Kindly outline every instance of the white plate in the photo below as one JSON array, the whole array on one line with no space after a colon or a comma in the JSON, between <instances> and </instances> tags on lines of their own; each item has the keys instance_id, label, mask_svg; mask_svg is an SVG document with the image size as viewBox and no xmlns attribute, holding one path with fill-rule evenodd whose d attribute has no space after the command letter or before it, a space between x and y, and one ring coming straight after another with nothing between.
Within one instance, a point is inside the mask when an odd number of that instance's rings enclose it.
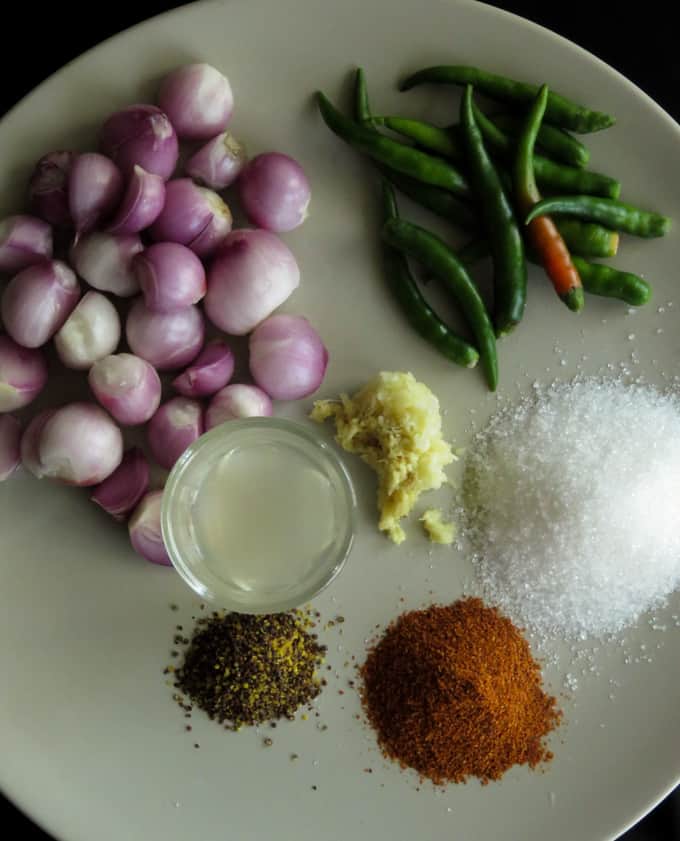
<instances>
[{"instance_id":1,"label":"white plate","mask_svg":"<svg viewBox=\"0 0 680 841\"><path fill-rule=\"evenodd\" d=\"M161 674L178 620L187 627L197 604L173 572L149 566L131 553L125 536L79 492L21 477L0 487L0 646L3 668L0 716L1 786L18 805L63 841L185 841L189 838L300 841L316 839L474 839L478 841L601 841L615 837L656 803L680 778L680 709L679 630L670 619L679 599L659 615L667 632L653 631L646 621L625 635L626 645L603 645L594 658L598 674L582 676L589 663L570 665L566 647L555 645L562 662L546 667L546 681L559 693L567 670L579 674L579 691L563 700L566 721L552 742L557 756L542 774L514 768L499 784L454 786L436 792L379 758L371 732L353 718L360 708L355 693L337 694L351 675L341 664L352 654L362 659L365 637L405 606L456 598L472 572L465 558L428 546L416 530L403 548L394 548L374 529L373 488L366 470L351 462L361 504L360 535L346 571L316 605L326 616L345 615L344 634L324 633L340 675L318 700L325 733L311 720L278 726L271 749L261 747L262 732L226 733L197 714L190 735ZM302 160L313 183L312 215L302 229L287 237L303 268L304 283L287 308L307 314L327 340L332 359L323 393L356 387L379 369L410 369L437 392L446 410L446 430L458 446L467 444L473 408L479 422L495 405L478 373L456 370L408 331L382 285L375 217L375 192L370 170L323 126L310 97L319 86L336 99L348 93L347 76L357 61L365 65L376 108L416 114L444 112L445 91L395 92L395 82L403 73L434 62L469 62L527 80L546 80L563 93L618 115L617 127L588 139L594 166L622 177L625 197L680 218L680 134L674 122L632 84L581 49L532 24L482 4L437 0L408 4L385 0L347 0L332 4L310 0L237 0L190 5L118 36L65 68L12 110L0 127L0 213L15 209L32 162L50 148L86 146L105 114L124 104L151 96L162 73L181 62L202 59L226 70L238 101L232 127L253 152L277 147ZM502 345L500 396L513 397L535 379L561 377L639 356L638 370L654 380L677 369L678 237L676 230L662 242L625 241L618 263L648 276L656 291L655 303L633 317L620 303L591 299L580 319L567 312L538 273L533 273L526 323ZM556 343L567 353L564 368L552 350ZM307 406L295 405L284 413L299 417Z\"/></svg>"}]
</instances>

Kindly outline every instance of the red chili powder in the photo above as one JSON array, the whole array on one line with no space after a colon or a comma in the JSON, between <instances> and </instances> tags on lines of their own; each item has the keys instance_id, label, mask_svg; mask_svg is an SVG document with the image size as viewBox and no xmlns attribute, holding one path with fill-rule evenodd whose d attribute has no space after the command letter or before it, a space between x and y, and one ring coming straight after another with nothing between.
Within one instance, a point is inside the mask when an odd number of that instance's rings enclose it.
<instances>
[{"instance_id":1,"label":"red chili powder","mask_svg":"<svg viewBox=\"0 0 680 841\"><path fill-rule=\"evenodd\" d=\"M465 782L471 775L479 778L483 784L499 779L510 766L526 764L532 768L554 756L544 745L545 736L558 724L562 714L557 708L556 699L543 691L539 664L533 658L528 644L516 627L495 608L485 606L479 598L464 598L449 606L435 606L402 614L389 626L381 639L370 651L360 672L363 679L362 698L367 717L375 730L384 754L438 784Z\"/></svg>"}]
</instances>

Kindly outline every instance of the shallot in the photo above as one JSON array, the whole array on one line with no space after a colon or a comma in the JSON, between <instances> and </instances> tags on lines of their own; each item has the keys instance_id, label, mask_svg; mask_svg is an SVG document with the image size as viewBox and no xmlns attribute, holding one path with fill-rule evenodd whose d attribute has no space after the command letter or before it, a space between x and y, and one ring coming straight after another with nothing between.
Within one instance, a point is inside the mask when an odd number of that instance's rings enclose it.
<instances>
[{"instance_id":1,"label":"shallot","mask_svg":"<svg viewBox=\"0 0 680 841\"><path fill-rule=\"evenodd\" d=\"M100 136L100 147L103 153L112 159L120 168L124 175L130 175L136 165L167 180L172 174L176 166L179 152L177 135L171 122L163 111L155 106L146 104L139 104L129 106L111 115L103 125Z\"/></svg>"},{"instance_id":2,"label":"shallot","mask_svg":"<svg viewBox=\"0 0 680 841\"><path fill-rule=\"evenodd\" d=\"M53 249L52 231L50 225L41 219L34 216L22 215L14 215L0 221L0 272L12 273L17 272L31 265L51 258Z\"/></svg>"},{"instance_id":3,"label":"shallot","mask_svg":"<svg viewBox=\"0 0 680 841\"><path fill-rule=\"evenodd\" d=\"M100 222L107 219L118 205L123 191L123 178L117 166L106 156L96 153L84 153L77 156L71 165L68 182L68 199L70 214L77 234L87 232L98 226Z\"/></svg>"},{"instance_id":4,"label":"shallot","mask_svg":"<svg viewBox=\"0 0 680 841\"><path fill-rule=\"evenodd\" d=\"M181 66L166 76L160 87L158 98L159 104L168 116L180 138L195 140L207 140L225 129L233 111L233 93L228 79L214 67L204 62Z\"/></svg>"},{"instance_id":5,"label":"shallot","mask_svg":"<svg viewBox=\"0 0 680 841\"><path fill-rule=\"evenodd\" d=\"M165 204L159 216L150 229L151 237L158 242L175 242L185 245L202 258L210 257L222 243L232 227L232 215L230 209L217 193L207 188L198 186L189 177L171 180L166 186Z\"/></svg>"},{"instance_id":6,"label":"shallot","mask_svg":"<svg viewBox=\"0 0 680 841\"><path fill-rule=\"evenodd\" d=\"M164 545L161 527L161 512L163 491L158 490L149 492L144 496L138 505L128 523L128 528L131 545L136 552L150 562L171 567L171 562Z\"/></svg>"},{"instance_id":7,"label":"shallot","mask_svg":"<svg viewBox=\"0 0 680 841\"><path fill-rule=\"evenodd\" d=\"M245 147L228 132L223 132L212 139L193 154L187 161L184 168L187 175L196 181L214 190L221 190L226 188L238 178L246 162L246 156Z\"/></svg>"},{"instance_id":8,"label":"shallot","mask_svg":"<svg viewBox=\"0 0 680 841\"><path fill-rule=\"evenodd\" d=\"M163 208L165 200L165 182L161 177L145 170L140 166L135 165L129 180L121 203L113 219L108 226L109 232L120 234L131 234L140 232L151 225L159 216Z\"/></svg>"},{"instance_id":9,"label":"shallot","mask_svg":"<svg viewBox=\"0 0 680 841\"><path fill-rule=\"evenodd\" d=\"M191 365L181 374L173 380L172 385L181 394L187 397L203 397L212 395L228 383L233 373L235 364L234 356L230 348L222 340L217 340L208 344Z\"/></svg>"},{"instance_id":10,"label":"shallot","mask_svg":"<svg viewBox=\"0 0 680 841\"><path fill-rule=\"evenodd\" d=\"M39 478L52 478L72 485L85 486L98 484L108 477L120 464L123 453L123 442L120 429L100 407L90 403L76 402L57 409L48 417L34 440L34 451L35 461L25 465Z\"/></svg>"},{"instance_id":11,"label":"shallot","mask_svg":"<svg viewBox=\"0 0 680 841\"><path fill-rule=\"evenodd\" d=\"M21 408L31 403L42 390L47 382L48 376L47 365L42 351L35 349L28 349L21 346L8 336L0 334L0 413L13 411Z\"/></svg>"},{"instance_id":12,"label":"shallot","mask_svg":"<svg viewBox=\"0 0 680 841\"><path fill-rule=\"evenodd\" d=\"M262 230L241 229L229 233L208 270L208 289L205 300L206 315L216 326L228 333L235 335L246 335L284 302L299 285L300 273L296 260L290 250L275 234Z\"/></svg>"},{"instance_id":13,"label":"shallot","mask_svg":"<svg viewBox=\"0 0 680 841\"><path fill-rule=\"evenodd\" d=\"M160 404L162 388L160 379L156 370L149 362L132 354L123 353L105 357L93 365L88 376L88 381L94 395L101 405L123 426L132 426L148 422Z\"/></svg>"},{"instance_id":14,"label":"shallot","mask_svg":"<svg viewBox=\"0 0 680 841\"><path fill-rule=\"evenodd\" d=\"M203 265L194 252L179 243L168 242L153 244L135 257L133 263L133 269L142 292L147 308L153 312L167 313L179 310L196 303L204 297L206 290L206 277Z\"/></svg>"},{"instance_id":15,"label":"shallot","mask_svg":"<svg viewBox=\"0 0 680 841\"><path fill-rule=\"evenodd\" d=\"M212 399L206 412L206 431L227 421L237 419L252 417L267 417L272 415L272 402L268 395L257 386L245 384L231 384L220 390Z\"/></svg>"},{"instance_id":16,"label":"shallot","mask_svg":"<svg viewBox=\"0 0 680 841\"><path fill-rule=\"evenodd\" d=\"M156 313L149 310L143 299L139 298L133 305L129 313L126 325L126 335L129 346L134 353L146 360L159 370L171 370L183 368L194 360L204 344L205 327L202 312L194 305L171 313Z\"/></svg>"},{"instance_id":17,"label":"shallot","mask_svg":"<svg viewBox=\"0 0 680 841\"><path fill-rule=\"evenodd\" d=\"M244 169L239 180L239 192L243 208L250 221L262 228L276 232L290 231L303 223L307 216L311 193L310 185L302 168L294 159L284 154L273 152L259 155L251 160Z\"/></svg>"},{"instance_id":18,"label":"shallot","mask_svg":"<svg viewBox=\"0 0 680 841\"><path fill-rule=\"evenodd\" d=\"M144 249L140 237L136 234L115 234L100 232L93 232L82 237L72 246L70 258L73 266L80 276L92 287L103 292L107 292L120 297L130 297L140 290L132 268L132 258Z\"/></svg>"},{"instance_id":19,"label":"shallot","mask_svg":"<svg viewBox=\"0 0 680 841\"><path fill-rule=\"evenodd\" d=\"M16 342L26 348L37 348L45 344L62 326L76 305L80 296L80 290L75 273L64 263L56 260L37 263L22 270L11 280L4 290L0 306L5 329Z\"/></svg>"},{"instance_id":20,"label":"shallot","mask_svg":"<svg viewBox=\"0 0 680 841\"><path fill-rule=\"evenodd\" d=\"M115 351L120 340L121 332L120 318L117 311L109 299L100 292L89 291L81 299L64 324L54 337L55 347L62 362L66 367L78 370L88 370L94 363Z\"/></svg>"},{"instance_id":21,"label":"shallot","mask_svg":"<svg viewBox=\"0 0 680 841\"><path fill-rule=\"evenodd\" d=\"M256 383L274 399L283 400L295 400L309 395L319 387L325 374L328 360L328 352L318 334L305 318L293 315L279 314L271 317L258 326L250 338L250 371Z\"/></svg>"},{"instance_id":22,"label":"shallot","mask_svg":"<svg viewBox=\"0 0 680 841\"><path fill-rule=\"evenodd\" d=\"M180 396L173 398L161 405L150 421L147 428L147 439L152 456L161 467L170 470L180 456L205 430L203 407L198 401Z\"/></svg>"},{"instance_id":23,"label":"shallot","mask_svg":"<svg viewBox=\"0 0 680 841\"><path fill-rule=\"evenodd\" d=\"M124 521L129 513L135 508L148 489L150 477L149 465L141 449L134 447L125 453L120 464L110 476L94 488L90 498L114 518L119 521Z\"/></svg>"}]
</instances>

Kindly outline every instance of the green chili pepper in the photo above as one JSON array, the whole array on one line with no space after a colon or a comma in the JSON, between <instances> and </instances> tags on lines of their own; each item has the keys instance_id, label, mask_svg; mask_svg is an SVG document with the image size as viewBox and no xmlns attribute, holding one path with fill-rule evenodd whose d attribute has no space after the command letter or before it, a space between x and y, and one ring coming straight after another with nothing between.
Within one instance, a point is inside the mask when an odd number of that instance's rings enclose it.
<instances>
[{"instance_id":1,"label":"green chili pepper","mask_svg":"<svg viewBox=\"0 0 680 841\"><path fill-rule=\"evenodd\" d=\"M466 86L461 105L461 122L471 178L478 201L484 227L490 243L494 268L495 308L495 322L498 335L503 335L511 331L521 320L525 308L527 275L523 241L509 200L504 190L498 173L485 148L472 108L472 86Z\"/></svg>"},{"instance_id":2,"label":"green chili pepper","mask_svg":"<svg viewBox=\"0 0 680 841\"><path fill-rule=\"evenodd\" d=\"M579 168L583 168L588 164L590 153L586 146L562 129L543 123L538 132L537 143L542 148L549 158ZM521 120L509 114L501 114L490 117L493 123L504 132L512 136L517 136L521 129Z\"/></svg>"},{"instance_id":3,"label":"green chili pepper","mask_svg":"<svg viewBox=\"0 0 680 841\"><path fill-rule=\"evenodd\" d=\"M605 196L611 198L618 198L621 186L617 180L602 174L559 164L539 155L534 155L533 160L536 180L541 186L550 190L559 190ZM504 158L511 158L514 153L514 142L475 105L474 114L481 133L491 149Z\"/></svg>"},{"instance_id":4,"label":"green chili pepper","mask_svg":"<svg viewBox=\"0 0 680 841\"><path fill-rule=\"evenodd\" d=\"M360 66L356 71L355 82L355 118L358 122L363 123L371 120L372 118L368 94L365 72Z\"/></svg>"},{"instance_id":5,"label":"green chili pepper","mask_svg":"<svg viewBox=\"0 0 680 841\"><path fill-rule=\"evenodd\" d=\"M444 188L456 194L466 196L470 193L469 185L460 172L444 161L393 140L380 134L371 128L344 117L321 92L317 92L318 106L322 116L329 128L346 142L370 157L402 173L425 183Z\"/></svg>"},{"instance_id":6,"label":"green chili pepper","mask_svg":"<svg viewBox=\"0 0 680 841\"><path fill-rule=\"evenodd\" d=\"M416 332L447 358L464 367L474 368L479 360L479 353L475 348L452 331L435 313L422 295L411 273L406 257L399 251L384 244L384 259L388 286L409 322ZM444 216L456 220L464 219L469 227L474 224L474 217L471 211L447 191L416 181L377 163L379 170L392 180L406 195ZM368 123L372 120L365 73L362 68L357 68L355 84L355 116L358 121ZM381 182L384 223L398 216L396 200L392 186L383 178Z\"/></svg>"},{"instance_id":7,"label":"green chili pepper","mask_svg":"<svg viewBox=\"0 0 680 841\"><path fill-rule=\"evenodd\" d=\"M420 182L393 170L386 166L378 165L380 172L398 189L409 198L439 216L452 222L462 228L469 231L476 230L479 226L479 221L471 207L448 191Z\"/></svg>"},{"instance_id":8,"label":"green chili pepper","mask_svg":"<svg viewBox=\"0 0 680 841\"><path fill-rule=\"evenodd\" d=\"M632 273L621 271L609 266L588 262L574 255L573 260L580 274L584 289L589 293L595 295L620 299L632 306L641 306L645 304L651 299L652 292L650 284L640 277Z\"/></svg>"},{"instance_id":9,"label":"green chili pepper","mask_svg":"<svg viewBox=\"0 0 680 841\"><path fill-rule=\"evenodd\" d=\"M670 219L657 213L645 211L633 206L613 199L597 198L590 196L556 196L544 199L532 208L525 221L526 224L539 216L554 213L573 215L582 219L599 223L616 230L646 238L664 236L672 225Z\"/></svg>"},{"instance_id":10,"label":"green chili pepper","mask_svg":"<svg viewBox=\"0 0 680 841\"><path fill-rule=\"evenodd\" d=\"M421 147L456 161L462 161L463 154L454 132L420 120L395 116L372 117L374 124L384 126L397 133L414 141Z\"/></svg>"},{"instance_id":11,"label":"green chili pepper","mask_svg":"<svg viewBox=\"0 0 680 841\"><path fill-rule=\"evenodd\" d=\"M407 259L401 251L385 243L384 248L384 261L388 286L407 319L416 332L447 358L459 365L469 368L475 367L479 359L479 353L473 346L453 332L435 313L422 295L411 273ZM382 179L382 206L384 223L398 219L398 213L393 189L387 181Z\"/></svg>"},{"instance_id":12,"label":"green chili pepper","mask_svg":"<svg viewBox=\"0 0 680 841\"><path fill-rule=\"evenodd\" d=\"M567 246L571 252L584 257L606 258L615 256L618 250L619 240L619 233L595 223L587 222L572 218L555 216L554 221Z\"/></svg>"},{"instance_id":13,"label":"green chili pepper","mask_svg":"<svg viewBox=\"0 0 680 841\"><path fill-rule=\"evenodd\" d=\"M538 86L520 82L473 67L462 65L429 67L415 73L403 80L399 87L403 91L422 83L453 84L465 86L471 85L490 97L505 102L525 104L532 102L538 93ZM607 114L591 110L551 91L546 109L546 117L547 121L563 128L582 133L597 131L611 126L615 121L613 117Z\"/></svg>"},{"instance_id":14,"label":"green chili pepper","mask_svg":"<svg viewBox=\"0 0 680 841\"><path fill-rule=\"evenodd\" d=\"M421 262L427 270L437 277L453 295L460 305L464 316L472 331L480 354L480 359L489 387L492 391L496 389L498 380L498 368L494 330L483 301L476 287L465 268L448 246L440 239L429 231L400 219L392 218L382 228L383 239L391 246Z\"/></svg>"}]
</instances>

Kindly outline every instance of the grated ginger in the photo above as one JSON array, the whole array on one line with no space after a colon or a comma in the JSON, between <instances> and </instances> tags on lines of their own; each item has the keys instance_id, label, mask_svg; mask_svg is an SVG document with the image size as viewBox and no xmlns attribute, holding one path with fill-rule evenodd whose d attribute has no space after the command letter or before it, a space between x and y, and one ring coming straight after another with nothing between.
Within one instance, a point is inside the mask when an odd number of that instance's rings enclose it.
<instances>
[{"instance_id":1,"label":"grated ginger","mask_svg":"<svg viewBox=\"0 0 680 841\"><path fill-rule=\"evenodd\" d=\"M398 545L407 537L399 521L410 513L422 492L439 488L447 481L444 468L456 458L450 446L442 437L440 408L438 398L424 384L417 381L411 373L382 372L351 397L343 393L338 400L316 401L310 417L318 423L333 417L336 428L336 441L347 451L358 455L377 473L378 489L379 529Z\"/></svg>"},{"instance_id":2,"label":"grated ginger","mask_svg":"<svg viewBox=\"0 0 680 841\"><path fill-rule=\"evenodd\" d=\"M442 511L438 509L431 508L426 510L420 518L424 529L430 540L432 542L444 545L451 545L455 539L457 534L457 529L455 523L444 521Z\"/></svg>"}]
</instances>

